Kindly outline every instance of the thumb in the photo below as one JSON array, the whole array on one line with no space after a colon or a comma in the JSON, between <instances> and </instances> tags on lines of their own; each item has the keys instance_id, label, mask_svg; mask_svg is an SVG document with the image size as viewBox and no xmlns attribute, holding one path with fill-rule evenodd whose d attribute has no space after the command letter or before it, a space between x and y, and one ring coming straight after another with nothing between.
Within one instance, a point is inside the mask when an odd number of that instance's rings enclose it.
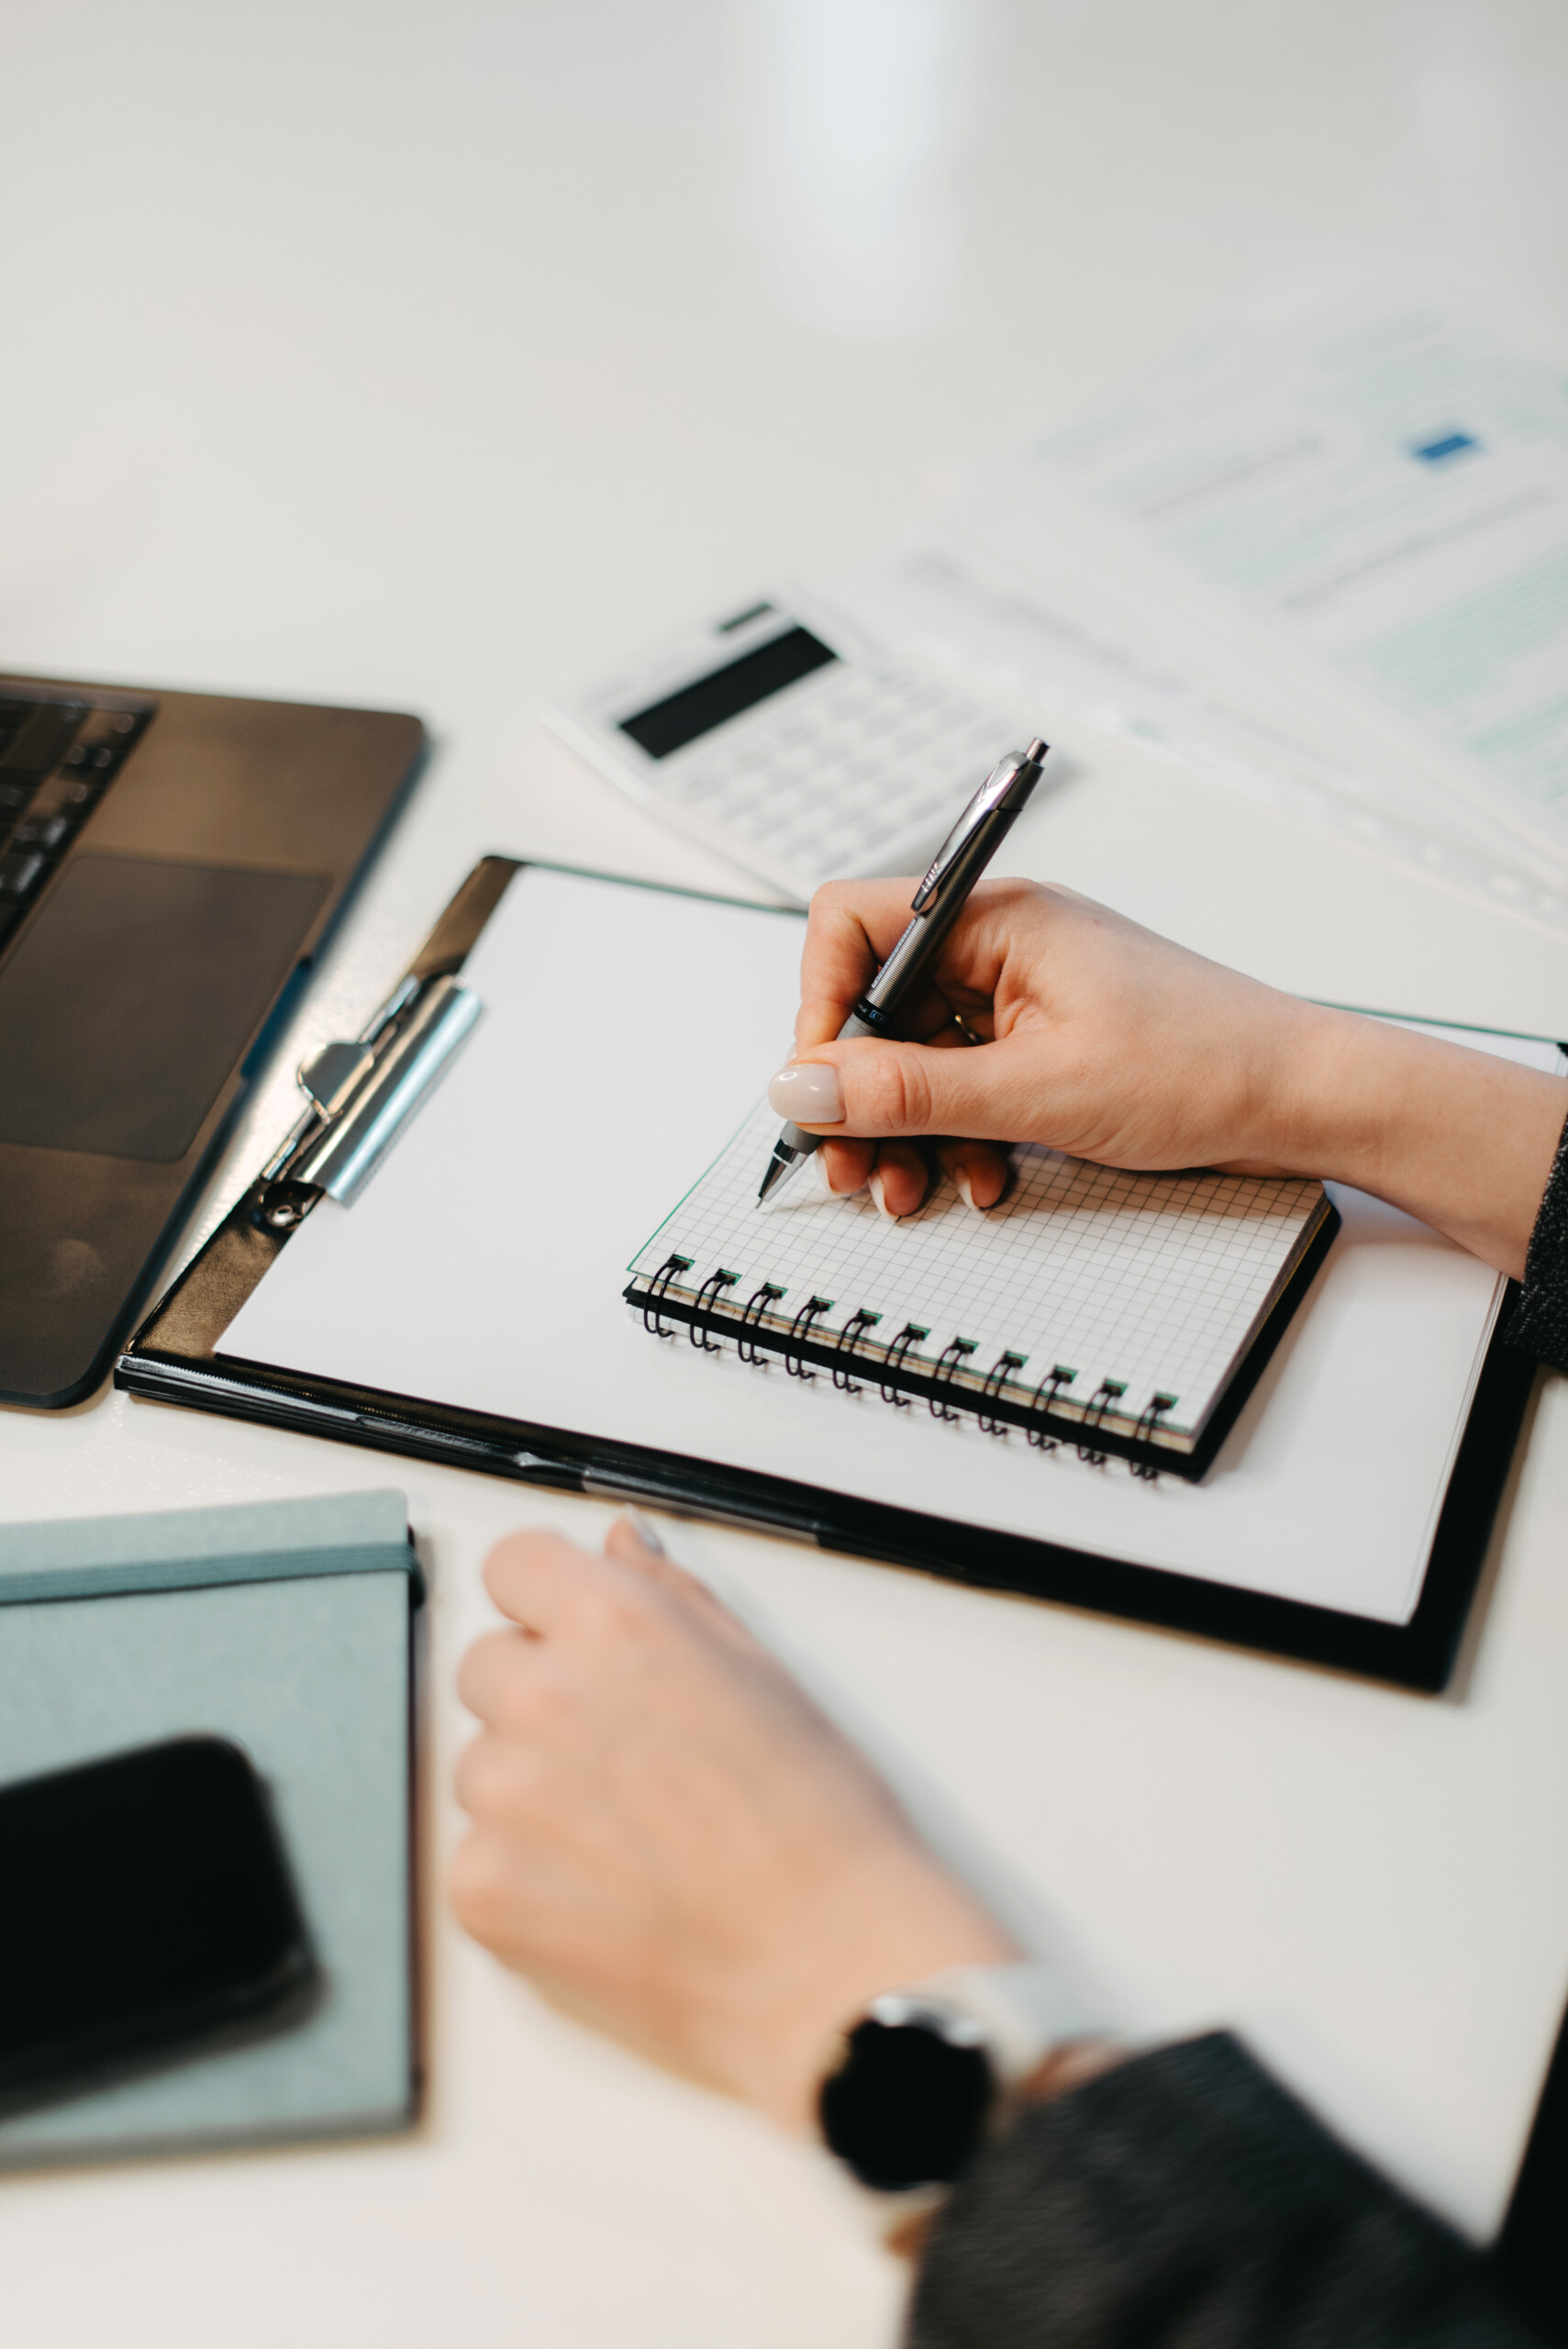
<instances>
[{"instance_id":1,"label":"thumb","mask_svg":"<svg viewBox=\"0 0 1568 2349\"><path fill-rule=\"evenodd\" d=\"M1018 1048L1009 1039L956 1050L910 1042L863 1038L821 1045L779 1072L769 1087L769 1104L783 1117L828 1138L941 1134L1008 1141L1022 1139L1025 1078Z\"/></svg>"}]
</instances>

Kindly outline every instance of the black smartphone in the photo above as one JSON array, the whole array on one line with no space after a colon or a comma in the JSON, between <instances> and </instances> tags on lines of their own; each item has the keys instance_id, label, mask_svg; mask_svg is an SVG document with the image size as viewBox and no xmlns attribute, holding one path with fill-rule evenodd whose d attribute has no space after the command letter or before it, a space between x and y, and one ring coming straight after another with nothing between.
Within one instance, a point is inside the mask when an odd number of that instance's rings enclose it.
<instances>
[{"instance_id":1,"label":"black smartphone","mask_svg":"<svg viewBox=\"0 0 1568 2349\"><path fill-rule=\"evenodd\" d=\"M282 2026L308 2011L318 1988L317 1969L264 1785L240 1747L219 1736L195 1733L0 1787L0 2111L35 2106Z\"/></svg>"}]
</instances>

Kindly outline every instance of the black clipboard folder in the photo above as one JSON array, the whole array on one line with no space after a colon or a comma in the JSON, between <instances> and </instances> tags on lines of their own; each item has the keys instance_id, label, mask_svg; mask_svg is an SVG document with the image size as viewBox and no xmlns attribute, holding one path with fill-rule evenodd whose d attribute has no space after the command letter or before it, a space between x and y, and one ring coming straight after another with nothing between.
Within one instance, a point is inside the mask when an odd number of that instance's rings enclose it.
<instances>
[{"instance_id":1,"label":"black clipboard folder","mask_svg":"<svg viewBox=\"0 0 1568 2349\"><path fill-rule=\"evenodd\" d=\"M453 982L522 861L492 855L480 861L444 912L365 1037L317 1056L313 1107L139 1330L117 1364L115 1386L138 1396L601 1499L648 1504L991 1589L1040 1598L1434 1692L1445 1684L1457 1651L1533 1382L1534 1362L1503 1342L1506 1309L1492 1337L1434 1533L1418 1602L1408 1622L1396 1625L893 1506L704 1459L218 1355L220 1338L327 1186L322 1175L328 1136L356 1083L368 1097L369 1163L373 1163L377 1115L386 1127L389 1053L413 1063L435 1018L462 1015ZM1330 1234L1296 1274L1304 1294ZM363 1179L363 1152L347 1179Z\"/></svg>"}]
</instances>

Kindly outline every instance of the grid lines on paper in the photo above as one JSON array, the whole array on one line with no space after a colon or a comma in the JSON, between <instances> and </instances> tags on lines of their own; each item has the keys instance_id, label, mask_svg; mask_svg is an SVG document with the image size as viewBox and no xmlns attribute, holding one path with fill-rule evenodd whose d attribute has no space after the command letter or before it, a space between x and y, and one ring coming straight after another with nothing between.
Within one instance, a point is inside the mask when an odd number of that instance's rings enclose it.
<instances>
[{"instance_id":1,"label":"grid lines on paper","mask_svg":"<svg viewBox=\"0 0 1568 2349\"><path fill-rule=\"evenodd\" d=\"M887 1341L910 1321L930 1331L918 1358L933 1363L952 1338L973 1341L970 1368L981 1378L1006 1350L1028 1358L1011 1383L1031 1390L1059 1364L1075 1371L1071 1397L1085 1401L1105 1379L1126 1386L1125 1409L1136 1417L1158 1391L1178 1397L1165 1422L1173 1428L1195 1427L1224 1384L1321 1201L1316 1181L1224 1175L1206 1170L1145 1174L1104 1168L1029 1144L1014 1152L1011 1186L999 1207L977 1215L944 1180L917 1214L895 1224L880 1215L866 1193L848 1200L822 1196L810 1168L796 1172L776 1205L757 1206L756 1192L779 1122L763 1104L634 1261L632 1274L650 1279L673 1252L692 1260L676 1293L691 1296L720 1266L737 1276L726 1300L736 1311L765 1280L785 1291L774 1311L788 1320L816 1295L834 1301L812 1324L816 1336L831 1338L858 1309L878 1313L877 1340Z\"/></svg>"}]
</instances>

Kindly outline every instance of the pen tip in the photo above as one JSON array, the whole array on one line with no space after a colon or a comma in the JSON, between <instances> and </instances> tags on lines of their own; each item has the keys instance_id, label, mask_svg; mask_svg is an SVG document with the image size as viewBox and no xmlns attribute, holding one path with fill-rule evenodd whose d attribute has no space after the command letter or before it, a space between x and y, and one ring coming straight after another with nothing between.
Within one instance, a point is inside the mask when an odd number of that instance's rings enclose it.
<instances>
[{"instance_id":1,"label":"pen tip","mask_svg":"<svg viewBox=\"0 0 1568 2349\"><path fill-rule=\"evenodd\" d=\"M758 1191L758 1203L764 1202L771 1191L795 1162L798 1153L781 1141L775 1146Z\"/></svg>"},{"instance_id":2,"label":"pen tip","mask_svg":"<svg viewBox=\"0 0 1568 2349\"><path fill-rule=\"evenodd\" d=\"M1030 741L1025 755L1030 763L1039 764L1048 753L1049 746L1041 738L1036 738Z\"/></svg>"}]
</instances>

